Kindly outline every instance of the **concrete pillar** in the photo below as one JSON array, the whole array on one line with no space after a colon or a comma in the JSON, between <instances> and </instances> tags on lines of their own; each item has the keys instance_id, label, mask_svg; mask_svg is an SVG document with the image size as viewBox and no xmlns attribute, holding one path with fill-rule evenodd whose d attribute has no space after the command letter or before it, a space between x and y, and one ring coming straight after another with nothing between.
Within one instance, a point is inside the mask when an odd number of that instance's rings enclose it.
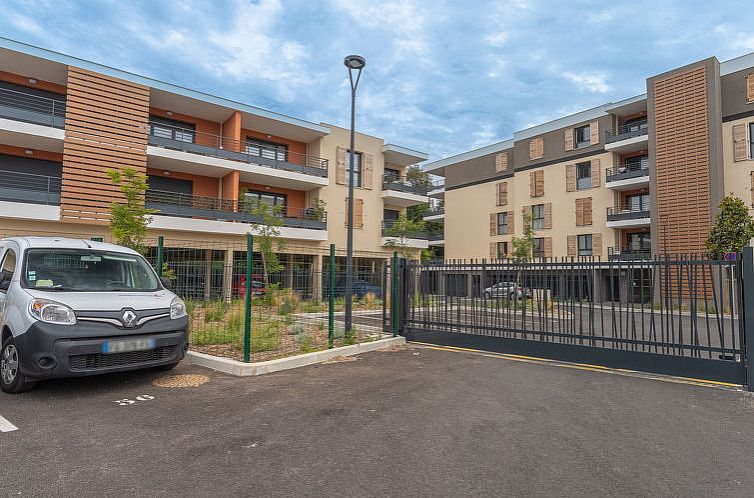
<instances>
[{"instance_id":1,"label":"concrete pillar","mask_svg":"<svg viewBox=\"0 0 754 498\"><path fill-rule=\"evenodd\" d=\"M234 252L231 248L225 251L223 275L223 279L222 296L226 301L230 301L232 296L233 280L233 266Z\"/></svg>"},{"instance_id":2,"label":"concrete pillar","mask_svg":"<svg viewBox=\"0 0 754 498\"><path fill-rule=\"evenodd\" d=\"M315 254L310 273L311 297L315 300L322 300L323 273L323 256L320 254Z\"/></svg>"},{"instance_id":3,"label":"concrete pillar","mask_svg":"<svg viewBox=\"0 0 754 498\"><path fill-rule=\"evenodd\" d=\"M205 249L205 269L204 274L205 278L204 287L204 300L207 301L211 299L212 272L212 259L213 251L210 249Z\"/></svg>"}]
</instances>

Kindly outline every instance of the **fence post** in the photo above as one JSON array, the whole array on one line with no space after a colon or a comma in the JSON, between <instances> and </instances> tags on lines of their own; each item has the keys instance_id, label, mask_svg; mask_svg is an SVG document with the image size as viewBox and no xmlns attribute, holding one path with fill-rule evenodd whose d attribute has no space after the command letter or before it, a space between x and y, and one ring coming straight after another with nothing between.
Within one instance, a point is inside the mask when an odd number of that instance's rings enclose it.
<instances>
[{"instance_id":1,"label":"fence post","mask_svg":"<svg viewBox=\"0 0 754 498\"><path fill-rule=\"evenodd\" d=\"M743 314L743 318L739 317L743 322L744 330L742 336L743 344L742 359L745 363L746 375L746 382L748 391L754 391L754 248L748 246L743 248L740 264L742 265L741 272L740 292L742 293L742 306L740 306L739 314Z\"/></svg>"},{"instance_id":2,"label":"fence post","mask_svg":"<svg viewBox=\"0 0 754 498\"><path fill-rule=\"evenodd\" d=\"M244 334L244 363L250 363L251 338L251 312L253 267L253 235L248 232L247 239L245 289L245 311Z\"/></svg>"},{"instance_id":3,"label":"fence post","mask_svg":"<svg viewBox=\"0 0 754 498\"><path fill-rule=\"evenodd\" d=\"M393 337L398 336L398 256L397 251L394 251L391 264L391 282L390 286L391 290L391 329Z\"/></svg>"},{"instance_id":4,"label":"fence post","mask_svg":"<svg viewBox=\"0 0 754 498\"><path fill-rule=\"evenodd\" d=\"M159 235L158 240L157 256L156 265L157 266L156 270L159 277L163 276L164 252L164 237Z\"/></svg>"},{"instance_id":5,"label":"fence post","mask_svg":"<svg viewBox=\"0 0 754 498\"><path fill-rule=\"evenodd\" d=\"M334 289L335 267L335 244L330 244L330 254L328 290L328 348L332 348L334 340Z\"/></svg>"}]
</instances>

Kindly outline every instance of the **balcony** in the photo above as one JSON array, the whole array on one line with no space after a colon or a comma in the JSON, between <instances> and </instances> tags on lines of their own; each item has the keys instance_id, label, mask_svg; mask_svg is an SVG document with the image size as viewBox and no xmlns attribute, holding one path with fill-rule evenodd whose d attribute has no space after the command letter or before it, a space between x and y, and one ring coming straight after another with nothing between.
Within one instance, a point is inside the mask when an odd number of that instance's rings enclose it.
<instances>
[{"instance_id":1,"label":"balcony","mask_svg":"<svg viewBox=\"0 0 754 498\"><path fill-rule=\"evenodd\" d=\"M430 234L425 231L402 231L396 226L395 221L383 221L382 226L382 237L381 246L404 246L414 248L425 249L429 247L428 241Z\"/></svg>"},{"instance_id":2,"label":"balcony","mask_svg":"<svg viewBox=\"0 0 754 498\"><path fill-rule=\"evenodd\" d=\"M60 220L61 178L57 177L9 171L0 171L0 217L6 217L56 221Z\"/></svg>"},{"instance_id":3,"label":"balcony","mask_svg":"<svg viewBox=\"0 0 754 498\"><path fill-rule=\"evenodd\" d=\"M427 234L428 246L444 246L444 232L434 232Z\"/></svg>"},{"instance_id":4,"label":"balcony","mask_svg":"<svg viewBox=\"0 0 754 498\"><path fill-rule=\"evenodd\" d=\"M404 179L395 177L391 175L384 175L382 183L382 196L386 204L394 206L405 207L429 202L428 201L427 193L429 189L429 185L418 185Z\"/></svg>"},{"instance_id":5,"label":"balcony","mask_svg":"<svg viewBox=\"0 0 754 498\"><path fill-rule=\"evenodd\" d=\"M426 221L440 221L444 219L445 212L444 205L439 206L431 207L424 213L423 219Z\"/></svg>"},{"instance_id":6,"label":"balcony","mask_svg":"<svg viewBox=\"0 0 754 498\"><path fill-rule=\"evenodd\" d=\"M252 214L252 205L248 202L230 200L158 190L147 190L145 198L145 206L158 212L152 217L158 221L150 226L154 228L234 234L244 234L253 229L249 225L260 224L264 221L261 215ZM288 208L282 218L279 237L306 240L327 240L326 213L319 214L312 208L295 210ZM179 221L174 218L181 218L186 221Z\"/></svg>"},{"instance_id":7,"label":"balcony","mask_svg":"<svg viewBox=\"0 0 754 498\"><path fill-rule=\"evenodd\" d=\"M150 165L191 173L215 176L223 176L235 170L239 171L243 182L260 183L267 185L302 190L309 190L328 185L328 161L318 157L286 150L281 148L269 147L257 144L249 145L242 141L222 136L199 132L191 129L150 122L148 138L148 154L150 158Z\"/></svg>"},{"instance_id":8,"label":"balcony","mask_svg":"<svg viewBox=\"0 0 754 498\"><path fill-rule=\"evenodd\" d=\"M621 125L615 130L609 130L605 132L605 150L620 153L626 153L641 150L646 150L648 147L648 125L645 120L640 122L632 122Z\"/></svg>"},{"instance_id":9,"label":"balcony","mask_svg":"<svg viewBox=\"0 0 754 498\"><path fill-rule=\"evenodd\" d=\"M57 100L28 93L0 87L0 142L6 145L52 151L62 151L63 144L66 106L65 100Z\"/></svg>"},{"instance_id":10,"label":"balcony","mask_svg":"<svg viewBox=\"0 0 754 498\"><path fill-rule=\"evenodd\" d=\"M625 190L639 188L648 186L650 173L649 168L648 161L643 161L639 162L627 163L606 170L606 178L605 187L617 190Z\"/></svg>"},{"instance_id":11,"label":"balcony","mask_svg":"<svg viewBox=\"0 0 754 498\"><path fill-rule=\"evenodd\" d=\"M445 194L445 183L444 179L440 179L442 180L433 181L431 185L427 194L429 197L436 198L443 198Z\"/></svg>"},{"instance_id":12,"label":"balcony","mask_svg":"<svg viewBox=\"0 0 754 498\"><path fill-rule=\"evenodd\" d=\"M612 261L623 261L646 260L651 259L652 253L651 245L641 245L634 247L608 247L608 259Z\"/></svg>"},{"instance_id":13,"label":"balcony","mask_svg":"<svg viewBox=\"0 0 754 498\"><path fill-rule=\"evenodd\" d=\"M606 226L609 228L624 228L648 226L650 223L650 206L648 202L634 203L622 206L608 207L606 211L607 221Z\"/></svg>"}]
</instances>

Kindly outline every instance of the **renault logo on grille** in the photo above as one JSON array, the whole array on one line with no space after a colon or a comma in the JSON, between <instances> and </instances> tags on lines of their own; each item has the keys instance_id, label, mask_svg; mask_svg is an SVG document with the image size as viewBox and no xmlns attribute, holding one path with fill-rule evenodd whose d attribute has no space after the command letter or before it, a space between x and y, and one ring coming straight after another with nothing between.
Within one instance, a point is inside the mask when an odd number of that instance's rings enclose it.
<instances>
[{"instance_id":1,"label":"renault logo on grille","mask_svg":"<svg viewBox=\"0 0 754 498\"><path fill-rule=\"evenodd\" d=\"M136 322L137 318L136 313L132 310L124 310L122 317L122 322L125 327L129 328L134 326Z\"/></svg>"}]
</instances>

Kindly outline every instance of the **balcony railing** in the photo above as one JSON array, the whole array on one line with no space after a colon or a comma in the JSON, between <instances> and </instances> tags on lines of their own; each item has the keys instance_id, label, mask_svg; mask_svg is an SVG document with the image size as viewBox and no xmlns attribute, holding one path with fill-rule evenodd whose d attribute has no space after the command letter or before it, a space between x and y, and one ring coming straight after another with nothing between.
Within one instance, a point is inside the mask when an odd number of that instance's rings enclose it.
<instances>
[{"instance_id":1,"label":"balcony railing","mask_svg":"<svg viewBox=\"0 0 754 498\"><path fill-rule=\"evenodd\" d=\"M445 211L445 210L444 206L440 206L432 207L426 210L424 214L425 217L431 216L435 216L444 215Z\"/></svg>"},{"instance_id":2,"label":"balcony railing","mask_svg":"<svg viewBox=\"0 0 754 498\"><path fill-rule=\"evenodd\" d=\"M444 232L433 232L427 234L426 239L430 241L436 241L443 240L444 238Z\"/></svg>"},{"instance_id":3,"label":"balcony railing","mask_svg":"<svg viewBox=\"0 0 754 498\"><path fill-rule=\"evenodd\" d=\"M149 145L247 163L257 164L275 169L296 172L321 177L327 177L328 160L317 157L286 150L280 147L266 146L257 143L251 144L235 139L155 122L150 122L148 141Z\"/></svg>"},{"instance_id":4,"label":"balcony railing","mask_svg":"<svg viewBox=\"0 0 754 498\"><path fill-rule=\"evenodd\" d=\"M403 231L396 227L396 221L383 221L382 226L382 236L385 237L405 238L427 240L430 235L427 231L409 230Z\"/></svg>"},{"instance_id":5,"label":"balcony railing","mask_svg":"<svg viewBox=\"0 0 754 498\"><path fill-rule=\"evenodd\" d=\"M611 168L606 170L606 181L610 182L635 178L648 177L649 175L649 166L646 161L641 163L628 163Z\"/></svg>"},{"instance_id":6,"label":"balcony railing","mask_svg":"<svg viewBox=\"0 0 754 498\"><path fill-rule=\"evenodd\" d=\"M643 202L639 204L633 204L621 206L609 207L606 209L607 221L621 221L648 218L650 217L650 202Z\"/></svg>"},{"instance_id":7,"label":"balcony railing","mask_svg":"<svg viewBox=\"0 0 754 498\"><path fill-rule=\"evenodd\" d=\"M0 200L5 201L50 205L60 205L61 178L57 177L0 170Z\"/></svg>"},{"instance_id":8,"label":"balcony railing","mask_svg":"<svg viewBox=\"0 0 754 498\"><path fill-rule=\"evenodd\" d=\"M145 204L147 208L157 210L159 215L190 218L199 218L220 221L247 223L263 223L263 216L253 213L254 203L247 201L237 201L165 191L151 189L146 191ZM326 213L319 214L314 208L295 209L288 207L280 216L283 221L282 225L286 227L325 230L327 226L326 221Z\"/></svg>"},{"instance_id":9,"label":"balcony railing","mask_svg":"<svg viewBox=\"0 0 754 498\"><path fill-rule=\"evenodd\" d=\"M648 134L648 125L645 121L644 123L629 123L621 125L615 130L606 130L606 143L611 143Z\"/></svg>"},{"instance_id":10,"label":"balcony railing","mask_svg":"<svg viewBox=\"0 0 754 498\"><path fill-rule=\"evenodd\" d=\"M608 247L608 258L611 260L642 260L651 259L652 252L651 245L640 245L642 246L630 247Z\"/></svg>"},{"instance_id":11,"label":"balcony railing","mask_svg":"<svg viewBox=\"0 0 754 498\"><path fill-rule=\"evenodd\" d=\"M0 87L0 117L25 122L64 129L66 106L65 99L61 96L61 101L28 93Z\"/></svg>"},{"instance_id":12,"label":"balcony railing","mask_svg":"<svg viewBox=\"0 0 754 498\"><path fill-rule=\"evenodd\" d=\"M426 196L431 187L430 185L426 185L416 184L403 178L397 178L391 175L385 175L383 178L382 190L390 190Z\"/></svg>"}]
</instances>

